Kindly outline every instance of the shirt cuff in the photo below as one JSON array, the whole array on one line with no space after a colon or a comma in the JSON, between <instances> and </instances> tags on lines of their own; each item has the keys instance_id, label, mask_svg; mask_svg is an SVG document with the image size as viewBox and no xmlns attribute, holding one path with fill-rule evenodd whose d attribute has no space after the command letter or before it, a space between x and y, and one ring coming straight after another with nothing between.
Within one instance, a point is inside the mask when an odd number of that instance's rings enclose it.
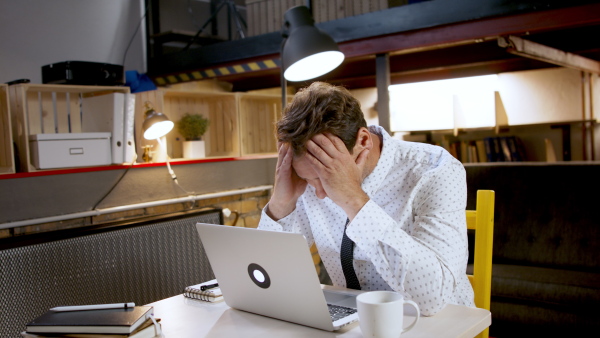
<instances>
[{"instance_id":1,"label":"shirt cuff","mask_svg":"<svg viewBox=\"0 0 600 338\"><path fill-rule=\"evenodd\" d=\"M372 260L380 246L380 242L386 242L385 237L390 235L389 231L396 226L396 222L378 205L374 201L369 200L348 226L346 232L349 238L353 240L356 244L354 258L365 261ZM400 239L401 242L405 241Z\"/></svg>"},{"instance_id":2,"label":"shirt cuff","mask_svg":"<svg viewBox=\"0 0 600 338\"><path fill-rule=\"evenodd\" d=\"M258 229L264 230L281 231L292 231L293 227L296 211L295 209L292 213L277 221L273 220L266 212L269 205L267 204L262 210L261 214L261 218L259 222Z\"/></svg>"}]
</instances>

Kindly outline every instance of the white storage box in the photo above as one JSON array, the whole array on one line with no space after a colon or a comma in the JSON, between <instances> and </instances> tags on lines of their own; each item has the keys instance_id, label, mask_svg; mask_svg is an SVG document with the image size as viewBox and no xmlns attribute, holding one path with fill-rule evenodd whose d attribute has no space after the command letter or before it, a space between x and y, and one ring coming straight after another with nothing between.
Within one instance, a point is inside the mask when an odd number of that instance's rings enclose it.
<instances>
[{"instance_id":1,"label":"white storage box","mask_svg":"<svg viewBox=\"0 0 600 338\"><path fill-rule=\"evenodd\" d=\"M37 134L29 136L29 140L33 165L38 169L44 169L106 165L111 164L111 145L110 143L111 133L59 133L55 134Z\"/></svg>"}]
</instances>

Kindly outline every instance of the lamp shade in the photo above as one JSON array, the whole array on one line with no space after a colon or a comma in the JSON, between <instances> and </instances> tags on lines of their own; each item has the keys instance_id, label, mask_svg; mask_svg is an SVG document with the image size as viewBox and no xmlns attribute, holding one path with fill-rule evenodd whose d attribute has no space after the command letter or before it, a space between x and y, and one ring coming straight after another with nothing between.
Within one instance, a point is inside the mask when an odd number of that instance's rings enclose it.
<instances>
[{"instance_id":1,"label":"lamp shade","mask_svg":"<svg viewBox=\"0 0 600 338\"><path fill-rule=\"evenodd\" d=\"M310 12L306 6L296 6L288 10L284 15L285 23L288 29L287 33L287 37L282 49L282 60L284 68L284 76L287 81L302 81L312 79L330 72L342 63L344 59L344 55L339 49L336 43L331 37L314 26L314 20Z\"/></svg>"},{"instance_id":2,"label":"lamp shade","mask_svg":"<svg viewBox=\"0 0 600 338\"><path fill-rule=\"evenodd\" d=\"M145 119L142 126L143 131L143 135L145 139L151 140L159 138L165 135L173 129L174 123L165 115L152 109L146 111L145 115Z\"/></svg>"}]
</instances>

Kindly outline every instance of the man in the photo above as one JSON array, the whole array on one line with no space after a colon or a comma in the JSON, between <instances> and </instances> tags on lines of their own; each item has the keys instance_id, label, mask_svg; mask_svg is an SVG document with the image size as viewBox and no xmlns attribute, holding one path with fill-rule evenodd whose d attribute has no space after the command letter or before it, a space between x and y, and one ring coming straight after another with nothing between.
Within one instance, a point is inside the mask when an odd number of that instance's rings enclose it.
<instances>
[{"instance_id":1,"label":"man","mask_svg":"<svg viewBox=\"0 0 600 338\"><path fill-rule=\"evenodd\" d=\"M466 197L466 175L462 164L441 147L392 139L383 128L376 126L367 127L359 103L346 89L320 82L316 82L297 93L277 125L279 151L272 197L263 211L259 225L260 229L303 233L310 245L315 243L325 267L334 285L365 290L394 290L417 302L423 315L432 315L449 303L473 306L473 291L466 275L468 251L465 219ZM344 263L348 253L353 253L353 261ZM355 246L348 249L348 241Z\"/></svg>"}]
</instances>

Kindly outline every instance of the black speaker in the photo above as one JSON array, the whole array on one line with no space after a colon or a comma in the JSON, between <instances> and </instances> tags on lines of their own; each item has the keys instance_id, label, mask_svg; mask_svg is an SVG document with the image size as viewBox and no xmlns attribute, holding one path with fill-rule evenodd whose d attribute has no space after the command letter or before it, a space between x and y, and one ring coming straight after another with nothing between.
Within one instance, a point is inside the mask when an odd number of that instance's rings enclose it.
<instances>
[{"instance_id":1,"label":"black speaker","mask_svg":"<svg viewBox=\"0 0 600 338\"><path fill-rule=\"evenodd\" d=\"M42 83L47 84L61 84L90 85L121 86L125 84L124 67L120 65L81 61L66 61L42 66Z\"/></svg>"}]
</instances>

